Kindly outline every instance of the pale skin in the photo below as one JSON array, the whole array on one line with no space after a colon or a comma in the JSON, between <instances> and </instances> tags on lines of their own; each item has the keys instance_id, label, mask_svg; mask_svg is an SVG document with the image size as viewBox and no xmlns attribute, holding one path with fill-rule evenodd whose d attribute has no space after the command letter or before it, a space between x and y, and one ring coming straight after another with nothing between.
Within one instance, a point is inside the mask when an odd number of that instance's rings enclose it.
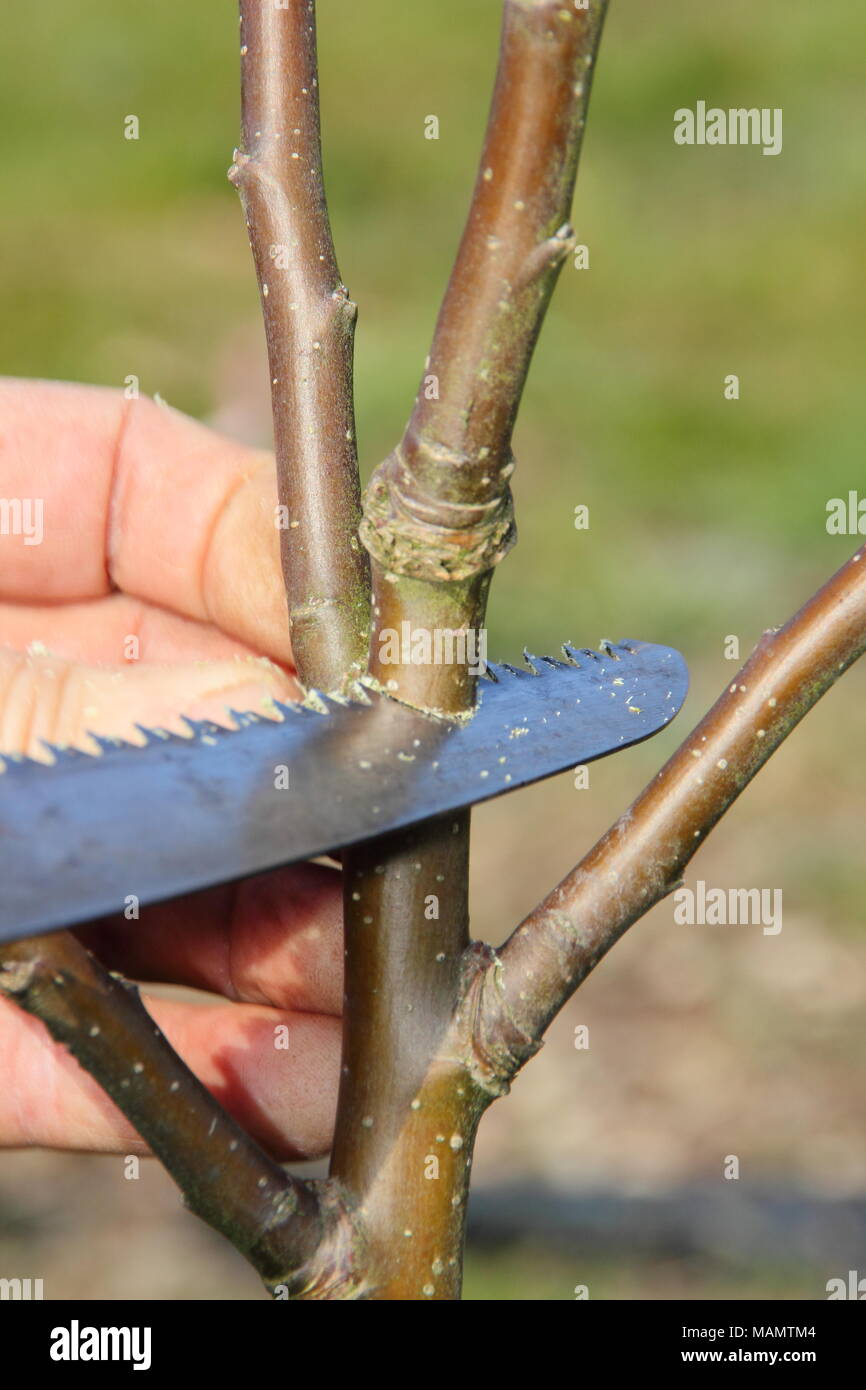
<instances>
[{"instance_id":1,"label":"pale skin","mask_svg":"<svg viewBox=\"0 0 866 1390\"><path fill-rule=\"evenodd\" d=\"M275 516L276 486L272 456L229 441L172 409L106 389L33 381L0 380L0 499L42 499L42 542L27 546L8 521L0 533L0 751L46 756L40 740L88 747L87 731L134 739L136 724L183 730L180 714L228 723L227 709L268 711L268 701L295 697ZM322 865L301 865L146 910L138 922L101 924L80 934L105 964L140 982L198 987L217 997L205 1002L143 996L150 1011L185 1061L249 1131L279 1159L322 1154L331 1141L339 1070L342 952L339 872ZM36 1020L0 998L0 1147L41 1146L97 1151L143 1152L141 1141L102 1091ZM275 1024L288 1027L288 1048L274 1048Z\"/></svg>"}]
</instances>

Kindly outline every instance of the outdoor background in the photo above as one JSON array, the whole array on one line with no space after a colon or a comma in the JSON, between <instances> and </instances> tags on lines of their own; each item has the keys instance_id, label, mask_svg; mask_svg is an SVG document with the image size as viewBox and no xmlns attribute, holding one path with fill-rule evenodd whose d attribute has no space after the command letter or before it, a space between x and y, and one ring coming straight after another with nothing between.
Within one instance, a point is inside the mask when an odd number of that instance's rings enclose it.
<instances>
[{"instance_id":1,"label":"outdoor background","mask_svg":"<svg viewBox=\"0 0 866 1390\"><path fill-rule=\"evenodd\" d=\"M840 0L728 0L724 7L685 0L613 0L598 65L573 216L591 268L564 269L531 371L515 443L519 545L495 576L490 621L491 658L634 636L680 646L693 672L691 696L674 729L591 770L589 790L576 790L570 774L478 810L474 823L473 934L498 942L609 825L735 673L724 640L738 636L743 660L764 628L783 622L857 545L825 532L826 504L864 481L866 305L862 72L866 10ZM686 883L784 890L784 928L676 926L670 899L630 931L556 1022L545 1047L483 1124L478 1150L467 1297L569 1299L585 1283L592 1298L823 1297L827 1279L866 1269L866 912L864 908L866 669L856 668L808 718L698 855ZM252 266L237 197L225 178L238 128L237 18L231 0L81 0L75 5L10 6L4 18L0 372L119 385L133 372L148 392L249 441L269 442L267 375ZM360 306L356 374L358 431L365 475L396 442L410 408L473 182L496 60L499 0L319 0L325 176L341 273ZM138 1183L124 1180L122 1159L43 1154L0 1155L0 1274L44 1278L46 1297L262 1298L257 1279L238 1256L182 1211L173 1187L151 1163ZM701 99L714 106L783 108L784 149L773 159L756 147L682 148L673 144L673 111ZM726 374L740 375L740 400L723 399ZM740 1157L740 1181L722 1179L727 1154ZM574 507L590 506L590 530L574 530ZM589 1025L590 1050L574 1050L575 1025ZM140 117L140 140L122 138L127 114ZM440 140L423 138L427 115L439 116Z\"/></svg>"}]
</instances>

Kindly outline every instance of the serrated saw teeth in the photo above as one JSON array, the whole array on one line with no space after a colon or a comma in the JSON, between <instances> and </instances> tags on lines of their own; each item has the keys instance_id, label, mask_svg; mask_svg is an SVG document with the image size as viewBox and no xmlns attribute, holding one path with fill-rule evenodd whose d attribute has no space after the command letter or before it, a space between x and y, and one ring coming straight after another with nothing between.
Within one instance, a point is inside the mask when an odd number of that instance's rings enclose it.
<instances>
[{"instance_id":1,"label":"serrated saw teeth","mask_svg":"<svg viewBox=\"0 0 866 1390\"><path fill-rule=\"evenodd\" d=\"M109 753L119 748L135 746L127 744L122 740L116 737L97 734L93 731L89 729L85 731L85 737L91 739L99 749L101 753Z\"/></svg>"},{"instance_id":2,"label":"serrated saw teeth","mask_svg":"<svg viewBox=\"0 0 866 1390\"><path fill-rule=\"evenodd\" d=\"M181 738L201 738L202 734L206 733L207 727L206 721L199 719L190 719L189 714L180 714L178 721L179 724L183 724L183 728L188 728L190 734L181 733Z\"/></svg>"},{"instance_id":3,"label":"serrated saw teeth","mask_svg":"<svg viewBox=\"0 0 866 1390\"><path fill-rule=\"evenodd\" d=\"M15 775L33 769L43 769L48 765L25 755L4 752L1 756L6 775Z\"/></svg>"},{"instance_id":4,"label":"serrated saw teeth","mask_svg":"<svg viewBox=\"0 0 866 1390\"><path fill-rule=\"evenodd\" d=\"M63 763L79 761L80 759L97 756L82 749L65 745L56 745L44 740L40 740L40 745L50 754L53 763Z\"/></svg>"},{"instance_id":5,"label":"serrated saw teeth","mask_svg":"<svg viewBox=\"0 0 866 1390\"><path fill-rule=\"evenodd\" d=\"M295 702L274 700L273 706L277 713L284 719L303 713L303 708L299 703Z\"/></svg>"},{"instance_id":6,"label":"serrated saw teeth","mask_svg":"<svg viewBox=\"0 0 866 1390\"><path fill-rule=\"evenodd\" d=\"M251 711L238 711L228 706L226 713L231 722L230 731L232 727L236 730L243 728L255 723L261 722L262 716L255 712Z\"/></svg>"},{"instance_id":7,"label":"serrated saw teeth","mask_svg":"<svg viewBox=\"0 0 866 1390\"><path fill-rule=\"evenodd\" d=\"M304 698L301 703L303 708L325 716L330 712L332 707L325 692L315 687L307 687Z\"/></svg>"},{"instance_id":8,"label":"serrated saw teeth","mask_svg":"<svg viewBox=\"0 0 866 1390\"><path fill-rule=\"evenodd\" d=\"M235 727L185 717L182 734L136 724L142 743L96 737L93 751L49 748L56 764L0 754L0 942L118 914L130 892L144 905L308 859L471 806L638 742L666 726L682 704L688 684L684 661L668 647L624 643L605 655L565 644L562 660L525 653L526 667L487 663L475 712L460 723L414 709L370 685L348 702L316 692L304 702L274 702L274 716L230 711Z\"/></svg>"}]
</instances>

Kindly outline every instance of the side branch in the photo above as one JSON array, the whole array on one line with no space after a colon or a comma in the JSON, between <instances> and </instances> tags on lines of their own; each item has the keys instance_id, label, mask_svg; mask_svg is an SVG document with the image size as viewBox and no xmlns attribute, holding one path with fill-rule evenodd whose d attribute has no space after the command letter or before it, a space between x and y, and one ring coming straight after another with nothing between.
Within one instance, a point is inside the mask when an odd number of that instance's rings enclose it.
<instances>
[{"instance_id":1,"label":"side branch","mask_svg":"<svg viewBox=\"0 0 866 1390\"><path fill-rule=\"evenodd\" d=\"M430 580L461 580L492 568L514 543L514 529L509 484L512 471L511 436L532 353L558 273L575 244L569 218L593 69L608 0L590 0L586 10L555 0L506 0L498 70L483 150L467 223L437 325L422 384L402 442L376 472L365 497L364 543L385 571Z\"/></svg>"},{"instance_id":2,"label":"side branch","mask_svg":"<svg viewBox=\"0 0 866 1390\"><path fill-rule=\"evenodd\" d=\"M314 0L289 0L286 6L241 0L242 146L228 175L242 199L258 279L269 355L279 498L288 515L281 531L283 569L288 598L293 653L300 678L305 684L335 690L364 664L369 611L367 558L357 538L360 504L353 402L353 349L356 308L339 276L329 223L322 176Z\"/></svg>"},{"instance_id":3,"label":"side branch","mask_svg":"<svg viewBox=\"0 0 866 1390\"><path fill-rule=\"evenodd\" d=\"M462 1015L474 1018L472 1048L483 1073L494 1058L500 1070L512 1075L535 1050L551 1020L592 969L629 926L678 885L685 868L710 831L786 737L843 672L866 650L866 551L859 550L783 628L766 632L734 681L632 806L512 935L501 952L474 977Z\"/></svg>"},{"instance_id":4,"label":"side branch","mask_svg":"<svg viewBox=\"0 0 866 1390\"><path fill-rule=\"evenodd\" d=\"M300 1292L334 1274L324 1270L330 1253L347 1245L339 1229L352 1221L336 1200L336 1191L318 1192L290 1176L241 1129L177 1055L142 1004L136 988L102 968L74 937L66 932L0 945L0 992L39 1019L97 1081L145 1139L181 1189L189 1209L232 1242L271 1286L281 1282Z\"/></svg>"}]
</instances>

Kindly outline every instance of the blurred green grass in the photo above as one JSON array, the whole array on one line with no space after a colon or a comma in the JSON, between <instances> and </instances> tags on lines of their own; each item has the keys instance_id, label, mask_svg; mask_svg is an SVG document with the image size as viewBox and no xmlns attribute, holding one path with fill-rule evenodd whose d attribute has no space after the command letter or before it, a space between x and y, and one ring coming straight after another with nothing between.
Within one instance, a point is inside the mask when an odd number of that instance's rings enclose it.
<instances>
[{"instance_id":1,"label":"blurred green grass","mask_svg":"<svg viewBox=\"0 0 866 1390\"><path fill-rule=\"evenodd\" d=\"M733 0L723 14L680 0L647 8L636 0L615 0L604 37L575 208L575 223L592 256L589 271L565 270L534 364L517 436L520 545L494 586L490 637L503 654L528 634L539 644L633 633L688 643L698 658L735 631L748 643L851 548L824 531L825 500L858 485L866 408L860 377L866 337L859 54L866 39L866 14L834 0L817 12L804 2ZM182 409L205 416L216 406L218 355L237 328L257 321L256 294L236 196L224 179L238 125L236 15L231 0L152 0L147 9L85 0L78 7L14 7L5 18L7 62L0 107L7 138L0 174L6 212L0 276L0 368L7 372L119 384L129 371ZM412 401L442 287L463 222L489 96L499 21L498 0L442 0L435 6L321 0L319 18L326 175L341 268L361 308L357 372L359 435L366 472L392 445ZM783 107L784 152L768 159L755 147L704 149L674 146L671 114L700 97L720 105ZM725 402L721 382L729 371L741 376L741 400ZM575 532L572 509L580 501L591 508L591 530ZM440 140L423 139L424 116L439 115ZM127 113L140 117L141 139L122 138Z\"/></svg>"}]
</instances>

